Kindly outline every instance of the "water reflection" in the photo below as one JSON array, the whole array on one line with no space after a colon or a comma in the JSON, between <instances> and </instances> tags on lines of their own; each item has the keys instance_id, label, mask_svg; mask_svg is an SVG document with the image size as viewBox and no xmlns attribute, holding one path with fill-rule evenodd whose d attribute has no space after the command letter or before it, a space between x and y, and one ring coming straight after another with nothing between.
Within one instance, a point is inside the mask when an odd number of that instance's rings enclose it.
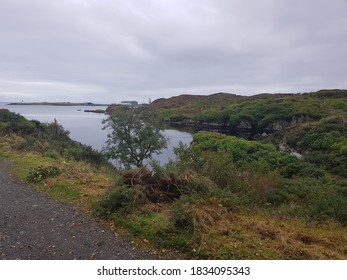
<instances>
[{"instance_id":1,"label":"water reflection","mask_svg":"<svg viewBox=\"0 0 347 280\"><path fill-rule=\"evenodd\" d=\"M101 150L105 144L107 137L107 131L102 129L102 120L106 118L105 114L89 113L83 111L100 109L105 110L106 106L51 106L37 105L33 106L27 105L12 105L0 104L0 108L5 108L13 112L18 113L29 119L33 119L42 122L53 122L55 118L62 126L70 132L70 137L75 140L93 147L94 149ZM163 164L167 163L170 159L174 160L175 156L173 148L178 146L180 141L184 144L189 145L192 140L192 134L172 129L166 129L162 132L168 139L168 144L166 149L161 150L161 154L152 156L153 158Z\"/></svg>"}]
</instances>

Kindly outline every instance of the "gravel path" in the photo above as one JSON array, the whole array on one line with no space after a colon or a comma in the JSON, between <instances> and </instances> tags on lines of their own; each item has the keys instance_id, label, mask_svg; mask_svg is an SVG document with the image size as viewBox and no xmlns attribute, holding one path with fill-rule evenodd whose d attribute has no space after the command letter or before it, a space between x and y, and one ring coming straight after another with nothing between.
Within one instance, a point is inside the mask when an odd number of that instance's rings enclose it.
<instances>
[{"instance_id":1,"label":"gravel path","mask_svg":"<svg viewBox=\"0 0 347 280\"><path fill-rule=\"evenodd\" d=\"M57 202L47 197L43 194L29 187L23 182L19 180L9 173L6 168L8 164L6 161L0 160L0 259L36 259L34 260L62 259L153 259L153 256L134 248L129 242L125 241L118 237L108 228L106 228L99 224L89 216L79 212L73 208L65 204Z\"/></svg>"}]
</instances>

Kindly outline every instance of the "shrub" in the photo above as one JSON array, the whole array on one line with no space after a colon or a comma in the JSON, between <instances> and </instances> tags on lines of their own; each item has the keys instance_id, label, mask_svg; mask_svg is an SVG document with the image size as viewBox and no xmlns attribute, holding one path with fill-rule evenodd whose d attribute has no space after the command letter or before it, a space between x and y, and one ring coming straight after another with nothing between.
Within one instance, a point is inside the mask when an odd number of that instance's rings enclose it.
<instances>
[{"instance_id":1,"label":"shrub","mask_svg":"<svg viewBox=\"0 0 347 280\"><path fill-rule=\"evenodd\" d=\"M324 177L326 174L324 170L320 168L313 165L314 164L303 163L305 164L301 164L300 169L298 173L300 175L303 177L320 178Z\"/></svg>"},{"instance_id":2,"label":"shrub","mask_svg":"<svg viewBox=\"0 0 347 280\"><path fill-rule=\"evenodd\" d=\"M215 187L213 183L208 180L207 178L203 177L197 177L193 178L191 177L187 182L185 187L183 188L183 192L187 194L193 194L206 195L210 193L211 193L211 189Z\"/></svg>"},{"instance_id":3,"label":"shrub","mask_svg":"<svg viewBox=\"0 0 347 280\"><path fill-rule=\"evenodd\" d=\"M200 197L189 196L191 197L184 196L179 200L172 206L172 211L170 219L171 223L175 229L180 230L185 230L190 232L199 233L205 232L212 228L216 223L220 221L227 212L225 208L220 205L216 204L212 204Z\"/></svg>"},{"instance_id":4,"label":"shrub","mask_svg":"<svg viewBox=\"0 0 347 280\"><path fill-rule=\"evenodd\" d=\"M29 121L19 114L16 114L6 109L0 109L0 133L16 133L24 135L37 134L38 130L37 121Z\"/></svg>"},{"instance_id":5,"label":"shrub","mask_svg":"<svg viewBox=\"0 0 347 280\"><path fill-rule=\"evenodd\" d=\"M299 180L295 181L291 180L285 180L281 187L278 188L267 194L267 201L272 204L277 205L284 203L296 202L300 202L300 200L305 199L307 196L309 191L309 187L308 187L310 183L307 181L303 181Z\"/></svg>"},{"instance_id":6,"label":"shrub","mask_svg":"<svg viewBox=\"0 0 347 280\"><path fill-rule=\"evenodd\" d=\"M298 174L300 171L300 165L296 162L291 162L284 166L281 171L281 175L285 178L290 178L294 177L294 175Z\"/></svg>"},{"instance_id":7,"label":"shrub","mask_svg":"<svg viewBox=\"0 0 347 280\"><path fill-rule=\"evenodd\" d=\"M333 219L347 226L347 198L343 194L343 190L341 187L326 179L322 179L304 178L306 179L294 180L286 180L281 187L271 192L267 196L267 201L274 205L287 204L294 204L297 206L296 213L298 215L305 216L311 219L318 221Z\"/></svg>"},{"instance_id":8,"label":"shrub","mask_svg":"<svg viewBox=\"0 0 347 280\"><path fill-rule=\"evenodd\" d=\"M345 226L347 225L347 198L340 196L336 194L328 194L325 198L321 198L313 200L309 206L306 211L307 215L316 219L321 220L332 218L339 222Z\"/></svg>"},{"instance_id":9,"label":"shrub","mask_svg":"<svg viewBox=\"0 0 347 280\"><path fill-rule=\"evenodd\" d=\"M25 140L24 142L17 146L18 151L19 150L26 151L32 150L37 148L38 144L37 142L39 141L33 137L28 136L24 138Z\"/></svg>"},{"instance_id":10,"label":"shrub","mask_svg":"<svg viewBox=\"0 0 347 280\"><path fill-rule=\"evenodd\" d=\"M32 171L28 173L27 180L30 182L34 182L36 183L41 181L47 178L51 178L57 176L61 174L61 170L58 168L54 166L50 166L46 167L40 165L39 167Z\"/></svg>"},{"instance_id":11,"label":"shrub","mask_svg":"<svg viewBox=\"0 0 347 280\"><path fill-rule=\"evenodd\" d=\"M331 172L331 173L345 177L347 176L347 156L331 152L329 153L321 153L317 151L315 151L305 155L305 159L307 162Z\"/></svg>"},{"instance_id":12,"label":"shrub","mask_svg":"<svg viewBox=\"0 0 347 280\"><path fill-rule=\"evenodd\" d=\"M196 118L197 121L201 122L214 123L225 122L225 117L222 111L217 109L211 109L203 112L199 115Z\"/></svg>"},{"instance_id":13,"label":"shrub","mask_svg":"<svg viewBox=\"0 0 347 280\"><path fill-rule=\"evenodd\" d=\"M130 211L134 206L135 202L135 194L133 190L126 186L120 186L112 189L108 195L103 199L100 201L98 210L99 214L104 215L109 215L110 213L117 212L125 213Z\"/></svg>"},{"instance_id":14,"label":"shrub","mask_svg":"<svg viewBox=\"0 0 347 280\"><path fill-rule=\"evenodd\" d=\"M343 145L342 147L341 145L340 151L339 151L341 155L346 156L347 156L347 145Z\"/></svg>"},{"instance_id":15,"label":"shrub","mask_svg":"<svg viewBox=\"0 0 347 280\"><path fill-rule=\"evenodd\" d=\"M217 190L213 193L213 197L214 197L219 200L219 204L221 205L230 211L238 211L242 209L244 209L250 206L255 205L256 200L254 196L246 193L235 193L227 189L225 189L219 190L221 189Z\"/></svg>"},{"instance_id":16,"label":"shrub","mask_svg":"<svg viewBox=\"0 0 347 280\"><path fill-rule=\"evenodd\" d=\"M143 187L143 192L148 201L155 203L169 203L180 197L183 193L183 188L186 184L186 180L184 179L184 175L179 175L171 170L166 170L166 168L153 164L154 171L149 170L147 167L144 167L136 169L132 169L124 172L123 177L123 183L131 188L135 188L140 186Z\"/></svg>"},{"instance_id":17,"label":"shrub","mask_svg":"<svg viewBox=\"0 0 347 280\"><path fill-rule=\"evenodd\" d=\"M210 158L217 157L223 158L223 162L230 162L237 168L255 169L258 171L271 171L279 169L289 162L297 162L297 159L287 154L276 150L275 146L271 144L265 144L254 141L250 141L237 137L208 132L199 132L194 135L192 146L189 150L191 151L195 151L195 154L201 153L200 158L204 159L203 163L204 165L211 154ZM219 154L225 154L221 157Z\"/></svg>"},{"instance_id":18,"label":"shrub","mask_svg":"<svg viewBox=\"0 0 347 280\"><path fill-rule=\"evenodd\" d=\"M207 153L205 157L206 162L203 168L200 172L205 176L209 178L220 188L225 189L225 188L236 191L239 189L241 183L238 174L238 170L230 158L228 154L221 152L217 152L215 153Z\"/></svg>"},{"instance_id":19,"label":"shrub","mask_svg":"<svg viewBox=\"0 0 347 280\"><path fill-rule=\"evenodd\" d=\"M43 155L46 157L53 158L51 159L56 159L56 161L59 157L59 156L56 152L49 150L47 150Z\"/></svg>"}]
</instances>

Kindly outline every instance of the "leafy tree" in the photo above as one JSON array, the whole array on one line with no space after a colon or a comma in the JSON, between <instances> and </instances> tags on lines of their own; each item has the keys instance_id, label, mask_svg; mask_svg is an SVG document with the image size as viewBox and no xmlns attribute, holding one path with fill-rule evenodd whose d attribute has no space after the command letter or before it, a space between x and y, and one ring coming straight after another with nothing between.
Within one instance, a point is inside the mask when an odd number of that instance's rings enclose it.
<instances>
[{"instance_id":1,"label":"leafy tree","mask_svg":"<svg viewBox=\"0 0 347 280\"><path fill-rule=\"evenodd\" d=\"M64 127L60 124L58 123L56 119L53 120L55 121L49 124L48 125L48 129L50 132L53 138L53 139L58 140L65 140L69 139L69 135L70 133L69 131L64 129Z\"/></svg>"},{"instance_id":2,"label":"leafy tree","mask_svg":"<svg viewBox=\"0 0 347 280\"><path fill-rule=\"evenodd\" d=\"M153 116L147 115L139 108L134 108L120 107L113 111L107 119L103 121L104 129L109 129L110 131L104 150L108 158L119 160L126 168L130 168L132 166L141 167L145 159L151 158L154 153L159 154L161 149L165 148L167 145L167 140L160 131L161 131L161 124Z\"/></svg>"}]
</instances>

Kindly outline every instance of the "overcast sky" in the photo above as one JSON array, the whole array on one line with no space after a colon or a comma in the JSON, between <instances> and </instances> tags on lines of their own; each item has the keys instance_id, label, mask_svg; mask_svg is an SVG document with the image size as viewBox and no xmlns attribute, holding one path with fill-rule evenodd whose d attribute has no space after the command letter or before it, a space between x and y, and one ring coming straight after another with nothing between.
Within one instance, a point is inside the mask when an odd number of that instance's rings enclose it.
<instances>
[{"instance_id":1,"label":"overcast sky","mask_svg":"<svg viewBox=\"0 0 347 280\"><path fill-rule=\"evenodd\" d=\"M347 0L53 0L0 0L0 101L66 101L119 102L123 100L137 100L141 102L182 94L206 94L225 92L248 95L264 92L304 92L327 88L347 88Z\"/></svg>"}]
</instances>

